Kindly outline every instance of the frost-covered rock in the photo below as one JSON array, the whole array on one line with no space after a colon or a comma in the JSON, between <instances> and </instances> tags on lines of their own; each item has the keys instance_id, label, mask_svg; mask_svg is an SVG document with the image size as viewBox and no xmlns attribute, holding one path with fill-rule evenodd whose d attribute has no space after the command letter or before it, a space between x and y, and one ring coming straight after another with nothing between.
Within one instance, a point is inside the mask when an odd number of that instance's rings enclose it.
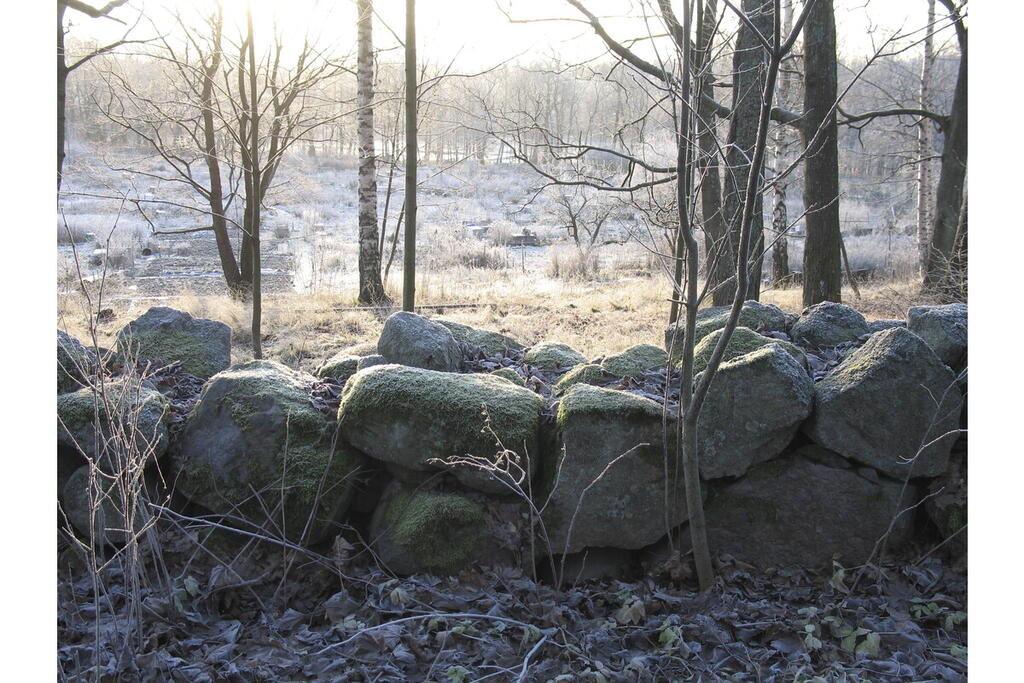
<instances>
[{"instance_id":1,"label":"frost-covered rock","mask_svg":"<svg viewBox=\"0 0 1024 683\"><path fill-rule=\"evenodd\" d=\"M587 362L587 357L565 344L552 341L543 341L530 348L524 356L524 360L527 364L535 366L545 370L552 371L573 367Z\"/></svg>"},{"instance_id":2,"label":"frost-covered rock","mask_svg":"<svg viewBox=\"0 0 1024 683\"><path fill-rule=\"evenodd\" d=\"M903 320L887 319L868 321L868 328L870 333L873 333L882 331L896 327L907 327L906 321Z\"/></svg>"},{"instance_id":3,"label":"frost-covered rock","mask_svg":"<svg viewBox=\"0 0 1024 683\"><path fill-rule=\"evenodd\" d=\"M832 302L821 302L805 309L798 320L790 327L790 335L795 343L818 347L828 347L852 341L856 341L862 336L870 332L869 326L863 315L849 306Z\"/></svg>"},{"instance_id":4,"label":"frost-covered rock","mask_svg":"<svg viewBox=\"0 0 1024 683\"><path fill-rule=\"evenodd\" d=\"M845 567L864 563L898 511L914 502L913 486L900 505L901 482L886 480L871 482L849 469L837 469L811 462L799 456L791 455L752 468L744 477L719 487L709 495L705 508L709 545L718 552L724 552L761 568L793 566L816 569L829 567L834 554ZM891 550L904 543L910 533L910 515L904 515L897 523L887 545Z\"/></svg>"},{"instance_id":5,"label":"frost-covered rock","mask_svg":"<svg viewBox=\"0 0 1024 683\"><path fill-rule=\"evenodd\" d=\"M730 338L722 358L723 362L733 359L774 343L779 345L796 360L801 367L805 367L807 362L804 352L791 343L761 335L745 327L737 327ZM705 370L717 344L723 333L722 328L704 337L697 345L694 350L694 374Z\"/></svg>"},{"instance_id":6,"label":"frost-covered rock","mask_svg":"<svg viewBox=\"0 0 1024 683\"><path fill-rule=\"evenodd\" d=\"M402 311L393 314L387 319L377 344L378 352L390 363L395 363L412 367L449 372L458 372L461 364L461 349L450 331L443 325L414 313Z\"/></svg>"},{"instance_id":7,"label":"frost-covered rock","mask_svg":"<svg viewBox=\"0 0 1024 683\"><path fill-rule=\"evenodd\" d=\"M316 371L316 375L321 378L330 377L336 379L342 384L357 371L362 357L341 352L324 361Z\"/></svg>"},{"instance_id":8,"label":"frost-covered rock","mask_svg":"<svg viewBox=\"0 0 1024 683\"><path fill-rule=\"evenodd\" d=\"M438 574L454 574L474 563L485 565L517 565L522 547L522 530L530 527L523 503L515 501L494 501L477 494L462 492L444 492L411 486L395 481L385 490L374 512L370 527L371 546L383 564L397 574L406 575L423 572Z\"/></svg>"},{"instance_id":9,"label":"frost-covered rock","mask_svg":"<svg viewBox=\"0 0 1024 683\"><path fill-rule=\"evenodd\" d=\"M388 360L379 354L372 354L370 355L360 357L357 366L357 371L380 365L390 364Z\"/></svg>"},{"instance_id":10,"label":"frost-covered rock","mask_svg":"<svg viewBox=\"0 0 1024 683\"><path fill-rule=\"evenodd\" d=\"M480 329L443 319L436 319L436 322L444 326L451 332L456 341L464 343L470 346L478 347L488 356L502 353L508 350L519 350L525 347L509 336L496 332Z\"/></svg>"},{"instance_id":11,"label":"frost-covered rock","mask_svg":"<svg viewBox=\"0 0 1024 683\"><path fill-rule=\"evenodd\" d=\"M606 357L601 364L602 369L609 374L622 377L642 378L645 372L661 370L666 367L668 360L667 352L650 344L637 344L617 354Z\"/></svg>"},{"instance_id":12,"label":"frost-covered rock","mask_svg":"<svg viewBox=\"0 0 1024 683\"><path fill-rule=\"evenodd\" d=\"M514 473L519 466L534 472L538 458L538 432L543 401L540 396L505 379L484 374L454 374L395 365L385 365L358 372L348 382L343 393L338 415L341 431L348 442L372 458L416 471L435 471L446 467L433 461L472 456L501 468L509 465L498 458L500 451L495 439L522 459L510 467ZM468 464L449 468L466 487L505 495L510 491L501 481L512 481L500 472L489 473ZM488 419L491 431L483 431Z\"/></svg>"},{"instance_id":13,"label":"frost-covered rock","mask_svg":"<svg viewBox=\"0 0 1024 683\"><path fill-rule=\"evenodd\" d=\"M506 379L521 387L525 387L526 383L525 379L515 370L509 367L503 367L505 368L500 368L490 373L491 375Z\"/></svg>"},{"instance_id":14,"label":"frost-covered rock","mask_svg":"<svg viewBox=\"0 0 1024 683\"><path fill-rule=\"evenodd\" d=\"M77 339L58 329L57 334L57 394L75 391L85 386L86 376L92 373L96 362L94 353L90 349L86 349Z\"/></svg>"},{"instance_id":15,"label":"frost-covered rock","mask_svg":"<svg viewBox=\"0 0 1024 683\"><path fill-rule=\"evenodd\" d=\"M59 395L57 401L57 428L58 444L68 452L86 456L96 461L100 468L111 473L117 465L114 461L123 462L126 457L142 460L159 458L167 451L169 440L168 424L169 418L169 404L160 393L136 382L122 380L103 383L102 388L84 388L77 391ZM125 453L124 444L132 443L132 453ZM97 414L100 431L96 432Z\"/></svg>"},{"instance_id":16,"label":"frost-covered rock","mask_svg":"<svg viewBox=\"0 0 1024 683\"><path fill-rule=\"evenodd\" d=\"M125 326L117 335L117 346L120 354L145 360L158 360L165 363L180 361L182 369L198 377L205 379L230 366L231 328L223 322L193 318L190 314L167 307L152 307L143 315Z\"/></svg>"},{"instance_id":17,"label":"frost-covered rock","mask_svg":"<svg viewBox=\"0 0 1024 683\"><path fill-rule=\"evenodd\" d=\"M936 476L945 470L955 435L943 438L917 455L920 448L950 431L958 428L961 403L961 396L953 374L918 336L903 328L894 328L875 334L861 347L850 353L834 371L815 385L815 410L803 429L814 441L842 455L897 478L905 477L911 460L917 456L912 471L913 476Z\"/></svg>"},{"instance_id":18,"label":"frost-covered rock","mask_svg":"<svg viewBox=\"0 0 1024 683\"><path fill-rule=\"evenodd\" d=\"M771 304L763 304L754 300L744 302L740 312L737 324L755 331L768 331L785 332L788 328L786 314L776 306ZM731 306L719 306L698 310L694 337L696 344L710 334L725 327L731 310ZM667 328L665 334L665 348L672 354L673 362L677 362L682 353L682 344L683 324L680 320L678 341L673 345L676 326Z\"/></svg>"},{"instance_id":19,"label":"frost-covered rock","mask_svg":"<svg viewBox=\"0 0 1024 683\"><path fill-rule=\"evenodd\" d=\"M942 361L956 372L963 370L967 363L968 331L968 316L967 305L963 303L953 303L944 305L911 307L908 312L908 328L923 339Z\"/></svg>"},{"instance_id":20,"label":"frost-covered rock","mask_svg":"<svg viewBox=\"0 0 1024 683\"><path fill-rule=\"evenodd\" d=\"M548 501L543 511L543 518L554 553L575 553L587 547L637 549L654 542L666 532L666 471L662 443L662 407L653 401L632 394L579 384L561 400L557 416L558 448L546 451L535 500ZM687 519L681 476L677 477L673 458L668 466L669 524L674 527ZM669 434L674 430L670 421Z\"/></svg>"},{"instance_id":21,"label":"frost-covered rock","mask_svg":"<svg viewBox=\"0 0 1024 683\"><path fill-rule=\"evenodd\" d=\"M554 393L557 395L563 394L577 384L596 384L602 382L605 378L605 373L602 368L602 366L597 364L586 363L578 366L561 376L554 386Z\"/></svg>"},{"instance_id":22,"label":"frost-covered rock","mask_svg":"<svg viewBox=\"0 0 1024 683\"><path fill-rule=\"evenodd\" d=\"M335 426L310 402L306 387L315 378L272 361L251 361L217 374L205 386L182 431L179 446L172 455L177 489L192 501L216 513L240 516L276 534L281 529L289 540L314 543L329 536L350 502L354 475L361 457L341 443L335 448ZM272 521L267 519L267 510L275 511ZM311 518L307 537L302 533Z\"/></svg>"},{"instance_id":23,"label":"frost-covered rock","mask_svg":"<svg viewBox=\"0 0 1024 683\"><path fill-rule=\"evenodd\" d=\"M707 479L742 475L753 465L773 458L783 451L811 412L814 396L814 383L801 365L777 341L722 364L714 379L698 421L698 446L701 476Z\"/></svg>"}]
</instances>

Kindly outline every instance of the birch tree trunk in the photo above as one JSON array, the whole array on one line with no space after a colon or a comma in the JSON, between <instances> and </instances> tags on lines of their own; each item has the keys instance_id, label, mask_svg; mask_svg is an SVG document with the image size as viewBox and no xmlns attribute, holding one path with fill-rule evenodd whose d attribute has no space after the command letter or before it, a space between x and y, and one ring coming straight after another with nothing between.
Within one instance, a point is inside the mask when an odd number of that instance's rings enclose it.
<instances>
[{"instance_id":1,"label":"birch tree trunk","mask_svg":"<svg viewBox=\"0 0 1024 683\"><path fill-rule=\"evenodd\" d=\"M917 228L919 263L922 274L925 272L930 238L932 199L931 160L933 136L932 132L933 122L926 118L922 118L918 127L918 154L919 164L918 169ZM928 0L928 32L925 37L921 76L920 107L925 110L931 110L933 75L935 58L934 54L932 28L935 20L935 0Z\"/></svg>"},{"instance_id":2,"label":"birch tree trunk","mask_svg":"<svg viewBox=\"0 0 1024 683\"><path fill-rule=\"evenodd\" d=\"M387 299L381 279L381 262L377 218L377 193L373 111L374 97L374 69L372 49L372 0L357 0L358 21L357 26L357 127L359 167L358 175L359 275L359 287L358 302L363 305L378 305Z\"/></svg>"},{"instance_id":3,"label":"birch tree trunk","mask_svg":"<svg viewBox=\"0 0 1024 683\"><path fill-rule=\"evenodd\" d=\"M795 134L790 126L778 126L775 131L773 163L774 188L773 197L773 225L774 241L772 247L772 282L776 285L786 282L790 276L788 242L785 233L788 227L787 193L789 178L777 175L786 169L791 161ZM783 107L793 109L795 90L795 67L792 63L786 71L781 71L779 75L779 105ZM782 14L783 35L788 35L792 32L793 14L793 0L788 0L783 5Z\"/></svg>"}]
</instances>

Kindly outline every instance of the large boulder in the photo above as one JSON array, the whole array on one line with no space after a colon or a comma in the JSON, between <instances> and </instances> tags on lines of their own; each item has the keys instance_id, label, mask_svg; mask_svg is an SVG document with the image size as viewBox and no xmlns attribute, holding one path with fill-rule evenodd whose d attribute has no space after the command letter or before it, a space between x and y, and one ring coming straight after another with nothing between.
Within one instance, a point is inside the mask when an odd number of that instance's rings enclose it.
<instances>
[{"instance_id":1,"label":"large boulder","mask_svg":"<svg viewBox=\"0 0 1024 683\"><path fill-rule=\"evenodd\" d=\"M190 314L167 307L152 307L143 315L125 326L117 335L117 345L120 355L145 360L155 360L167 363L179 361L183 370L205 380L230 366L231 329L227 324L218 321L193 318Z\"/></svg>"},{"instance_id":2,"label":"large boulder","mask_svg":"<svg viewBox=\"0 0 1024 683\"><path fill-rule=\"evenodd\" d=\"M743 303L738 319L738 325L757 331L785 332L788 328L786 314L777 306L770 304L763 304L754 300L748 300ZM731 310L731 306L718 306L698 310L694 337L696 344L709 334L725 327ZM678 341L673 345L676 327L674 326L667 328L665 334L665 347L672 355L673 362L677 362L682 353L683 320L680 320Z\"/></svg>"},{"instance_id":3,"label":"large boulder","mask_svg":"<svg viewBox=\"0 0 1024 683\"><path fill-rule=\"evenodd\" d=\"M811 462L799 456L791 455L752 468L745 476L712 492L705 506L708 540L710 547L762 568L792 566L816 569L829 567L834 554L846 566L862 564L868 560L877 542L899 510L913 504L913 491L909 490L905 499L900 503L901 483L884 479L873 482L849 469L837 469ZM910 531L910 515L903 515L895 527L886 547L894 549L906 540Z\"/></svg>"},{"instance_id":4,"label":"large boulder","mask_svg":"<svg viewBox=\"0 0 1024 683\"><path fill-rule=\"evenodd\" d=\"M895 477L903 478L910 469L912 476L937 476L945 470L955 435L938 438L958 428L962 397L954 375L918 336L903 328L894 328L875 334L861 347L850 353L834 371L815 385L815 410L803 429L814 441L842 455ZM937 438L934 442L918 454L919 450Z\"/></svg>"},{"instance_id":5,"label":"large boulder","mask_svg":"<svg viewBox=\"0 0 1024 683\"><path fill-rule=\"evenodd\" d=\"M908 328L923 339L942 361L956 372L963 370L967 363L968 331L968 320L967 303L953 303L944 305L911 307L908 312Z\"/></svg>"},{"instance_id":6,"label":"large boulder","mask_svg":"<svg viewBox=\"0 0 1024 683\"><path fill-rule=\"evenodd\" d=\"M338 415L341 431L348 442L372 458L416 471L451 469L460 481L471 488L501 494L511 493L506 484L520 480L523 472L532 473L537 467L540 414L543 402L540 396L503 378L485 374L454 374L396 365L383 365L360 371L349 380L343 393ZM468 456L481 467L466 463L450 466L438 462ZM502 448L514 453L518 458L503 453Z\"/></svg>"},{"instance_id":7,"label":"large boulder","mask_svg":"<svg viewBox=\"0 0 1024 683\"><path fill-rule=\"evenodd\" d=\"M618 354L606 357L601 364L602 369L609 374L621 377L642 378L645 373L664 369L668 361L667 353L660 348L650 344L641 344L630 347Z\"/></svg>"},{"instance_id":8,"label":"large boulder","mask_svg":"<svg viewBox=\"0 0 1024 683\"><path fill-rule=\"evenodd\" d=\"M75 391L85 386L87 376L92 374L96 363L94 353L90 350L85 348L77 339L58 329L57 334L57 394Z\"/></svg>"},{"instance_id":9,"label":"large boulder","mask_svg":"<svg viewBox=\"0 0 1024 683\"><path fill-rule=\"evenodd\" d=\"M529 529L529 517L522 502L506 502L487 500L479 494L452 491L444 492L415 487L396 481L385 489L372 517L369 536L375 554L385 566L397 574L406 575L423 572L438 574L454 574L474 563L488 565L518 565L521 561L524 532Z\"/></svg>"},{"instance_id":10,"label":"large boulder","mask_svg":"<svg viewBox=\"0 0 1024 683\"><path fill-rule=\"evenodd\" d=\"M834 346L847 342L856 341L862 336L871 332L869 325L863 315L851 307L842 304L826 301L805 308L800 317L791 327L790 334L794 342L805 346L824 347Z\"/></svg>"},{"instance_id":11,"label":"large boulder","mask_svg":"<svg viewBox=\"0 0 1024 683\"><path fill-rule=\"evenodd\" d=\"M588 547L636 549L652 543L666 533L666 519L672 528L687 519L681 478L677 474L671 446L669 464L666 468L663 446L662 407L655 402L629 393L578 384L560 401L557 417L559 451L550 451L545 459L535 500L547 501L543 511L543 519L553 553L573 553ZM669 495L668 512L666 516L666 491ZM669 435L675 429L670 420Z\"/></svg>"},{"instance_id":12,"label":"large boulder","mask_svg":"<svg viewBox=\"0 0 1024 683\"><path fill-rule=\"evenodd\" d=\"M496 332L475 328L448 320L436 319L436 322L447 328L452 334L456 341L460 342L472 347L479 347L485 355L490 356L503 353L509 350L522 350L524 346L509 336Z\"/></svg>"},{"instance_id":13,"label":"large boulder","mask_svg":"<svg viewBox=\"0 0 1024 683\"><path fill-rule=\"evenodd\" d=\"M801 367L806 366L806 356L802 350L788 342L761 335L746 327L737 327L730 338L722 358L723 362L742 356L763 347L773 344L778 344L797 361ZM696 346L694 350L694 374L705 370L717 344L723 333L723 329L719 329L704 337Z\"/></svg>"},{"instance_id":14,"label":"large boulder","mask_svg":"<svg viewBox=\"0 0 1024 683\"><path fill-rule=\"evenodd\" d=\"M551 341L542 341L530 348L526 353L523 360L528 364L549 371L556 371L582 364L587 362L587 358L581 353L563 343Z\"/></svg>"},{"instance_id":15,"label":"large boulder","mask_svg":"<svg viewBox=\"0 0 1024 683\"><path fill-rule=\"evenodd\" d=\"M526 379L514 369L510 367L503 367L489 373L493 376L500 377L509 380L518 386L525 387L526 385Z\"/></svg>"},{"instance_id":16,"label":"large boulder","mask_svg":"<svg viewBox=\"0 0 1024 683\"><path fill-rule=\"evenodd\" d=\"M187 498L218 514L238 515L270 533L281 533L291 541L314 543L329 536L350 502L354 477L361 456L336 442L335 425L310 403L307 387L315 378L272 361L250 361L215 375L205 386L182 431L179 448L172 453L177 487Z\"/></svg>"},{"instance_id":17,"label":"large boulder","mask_svg":"<svg viewBox=\"0 0 1024 683\"><path fill-rule=\"evenodd\" d=\"M401 311L393 314L387 319L377 344L378 352L389 362L417 368L450 372L458 372L461 364L461 349L451 333L445 326L415 313Z\"/></svg>"},{"instance_id":18,"label":"large boulder","mask_svg":"<svg viewBox=\"0 0 1024 683\"><path fill-rule=\"evenodd\" d=\"M753 465L776 457L787 447L803 422L811 413L814 396L813 381L799 363L778 343L773 343L722 364L714 378L698 421L698 446L701 476L707 479L742 475Z\"/></svg>"},{"instance_id":19,"label":"large boulder","mask_svg":"<svg viewBox=\"0 0 1024 683\"><path fill-rule=\"evenodd\" d=\"M57 401L57 428L58 444L65 452L92 459L105 471L113 473L130 461L134 464L161 457L167 450L169 442L169 403L159 392L136 381L121 380L106 382L102 385L59 395Z\"/></svg>"}]
</instances>

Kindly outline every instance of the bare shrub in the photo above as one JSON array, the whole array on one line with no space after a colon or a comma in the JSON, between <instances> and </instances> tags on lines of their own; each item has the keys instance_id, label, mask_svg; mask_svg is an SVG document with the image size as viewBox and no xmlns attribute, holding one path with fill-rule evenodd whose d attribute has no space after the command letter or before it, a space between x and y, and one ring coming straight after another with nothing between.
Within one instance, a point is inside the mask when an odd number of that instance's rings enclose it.
<instances>
[{"instance_id":1,"label":"bare shrub","mask_svg":"<svg viewBox=\"0 0 1024 683\"><path fill-rule=\"evenodd\" d=\"M547 268L548 277L564 280L591 280L598 279L600 268L599 258L595 250L582 250L565 247L554 247L549 250L549 258Z\"/></svg>"}]
</instances>

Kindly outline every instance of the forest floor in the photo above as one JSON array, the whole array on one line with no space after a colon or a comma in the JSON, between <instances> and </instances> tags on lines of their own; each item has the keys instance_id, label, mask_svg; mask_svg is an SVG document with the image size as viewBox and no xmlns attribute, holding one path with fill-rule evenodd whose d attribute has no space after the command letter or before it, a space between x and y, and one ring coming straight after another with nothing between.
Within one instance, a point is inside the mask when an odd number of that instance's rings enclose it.
<instances>
[{"instance_id":1,"label":"forest floor","mask_svg":"<svg viewBox=\"0 0 1024 683\"><path fill-rule=\"evenodd\" d=\"M920 548L916 561L833 570L820 575L796 569L760 571L726 556L717 557L714 587L699 594L687 557L639 567L619 580L568 581L561 587L535 580L517 568L473 568L449 579L419 574L400 580L381 568L350 529L319 553L208 533L167 516L154 529L156 545L141 544L141 582L126 580L124 553L97 575L87 569L92 561L65 540L60 543L58 649L61 670L69 680L90 672L103 680L183 681L570 681L875 681L966 680L966 572Z\"/></svg>"}]
</instances>

